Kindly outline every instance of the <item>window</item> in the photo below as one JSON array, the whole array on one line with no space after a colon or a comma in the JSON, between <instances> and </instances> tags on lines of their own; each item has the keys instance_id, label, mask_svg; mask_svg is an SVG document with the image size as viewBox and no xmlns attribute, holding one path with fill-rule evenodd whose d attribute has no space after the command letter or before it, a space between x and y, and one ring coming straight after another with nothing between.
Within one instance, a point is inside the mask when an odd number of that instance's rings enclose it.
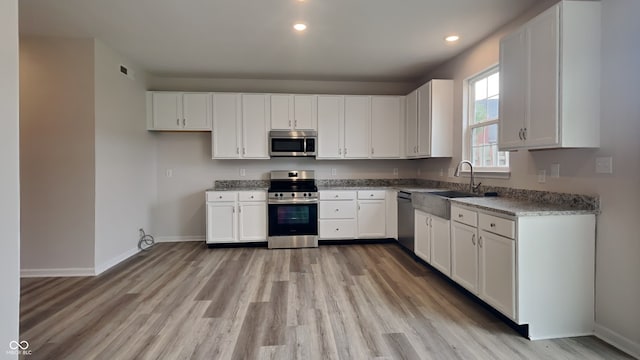
<instances>
[{"instance_id":1,"label":"window","mask_svg":"<svg viewBox=\"0 0 640 360\"><path fill-rule=\"evenodd\" d=\"M469 94L467 123L465 127L466 139L465 152L477 171L494 172L509 172L509 165L508 152L498 151L499 101L499 68L496 66L468 80L468 94Z\"/></svg>"}]
</instances>

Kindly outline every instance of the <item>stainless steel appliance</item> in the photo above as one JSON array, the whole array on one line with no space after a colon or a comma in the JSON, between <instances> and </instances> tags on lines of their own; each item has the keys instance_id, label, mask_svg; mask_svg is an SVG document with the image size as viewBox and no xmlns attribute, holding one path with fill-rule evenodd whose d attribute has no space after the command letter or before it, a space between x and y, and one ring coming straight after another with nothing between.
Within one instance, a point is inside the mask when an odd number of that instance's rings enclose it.
<instances>
[{"instance_id":1,"label":"stainless steel appliance","mask_svg":"<svg viewBox=\"0 0 640 360\"><path fill-rule=\"evenodd\" d=\"M414 252L414 245L415 241L414 234L414 209L412 203L410 192L403 191L399 191L397 197L397 204L398 210L397 214L398 218L398 240L401 245L412 252Z\"/></svg>"},{"instance_id":2,"label":"stainless steel appliance","mask_svg":"<svg viewBox=\"0 0 640 360\"><path fill-rule=\"evenodd\" d=\"M286 171L272 171L270 185L268 192L268 248L295 248L318 247L318 194L313 171L306 171L288 170Z\"/></svg>"},{"instance_id":3,"label":"stainless steel appliance","mask_svg":"<svg viewBox=\"0 0 640 360\"><path fill-rule=\"evenodd\" d=\"M316 157L317 139L317 131L269 131L269 153L271 157Z\"/></svg>"}]
</instances>

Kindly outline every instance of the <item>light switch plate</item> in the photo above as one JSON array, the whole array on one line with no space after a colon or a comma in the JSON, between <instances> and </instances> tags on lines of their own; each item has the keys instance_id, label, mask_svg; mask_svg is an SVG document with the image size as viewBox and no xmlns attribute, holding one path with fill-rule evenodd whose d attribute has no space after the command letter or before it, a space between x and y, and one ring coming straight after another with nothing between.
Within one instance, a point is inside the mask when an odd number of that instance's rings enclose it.
<instances>
[{"instance_id":1,"label":"light switch plate","mask_svg":"<svg viewBox=\"0 0 640 360\"><path fill-rule=\"evenodd\" d=\"M393 175L398 176L398 168L393 168Z\"/></svg>"},{"instance_id":2,"label":"light switch plate","mask_svg":"<svg viewBox=\"0 0 640 360\"><path fill-rule=\"evenodd\" d=\"M539 169L537 175L538 179L538 183L545 183L546 181L546 170L542 169L540 171Z\"/></svg>"},{"instance_id":3,"label":"light switch plate","mask_svg":"<svg viewBox=\"0 0 640 360\"><path fill-rule=\"evenodd\" d=\"M551 164L550 173L550 177L553 178L559 178L560 176L560 164L558 163L553 163L555 164Z\"/></svg>"},{"instance_id":4,"label":"light switch plate","mask_svg":"<svg viewBox=\"0 0 640 360\"><path fill-rule=\"evenodd\" d=\"M240 176L244 177L245 175L246 177L246 169L242 168L240 170Z\"/></svg>"},{"instance_id":5,"label":"light switch plate","mask_svg":"<svg viewBox=\"0 0 640 360\"><path fill-rule=\"evenodd\" d=\"M595 159L595 172L601 174L613 174L613 164L612 157L599 157Z\"/></svg>"},{"instance_id":6,"label":"light switch plate","mask_svg":"<svg viewBox=\"0 0 640 360\"><path fill-rule=\"evenodd\" d=\"M331 174L332 176L336 176L337 175L337 171L336 168L332 168L331 170Z\"/></svg>"}]
</instances>

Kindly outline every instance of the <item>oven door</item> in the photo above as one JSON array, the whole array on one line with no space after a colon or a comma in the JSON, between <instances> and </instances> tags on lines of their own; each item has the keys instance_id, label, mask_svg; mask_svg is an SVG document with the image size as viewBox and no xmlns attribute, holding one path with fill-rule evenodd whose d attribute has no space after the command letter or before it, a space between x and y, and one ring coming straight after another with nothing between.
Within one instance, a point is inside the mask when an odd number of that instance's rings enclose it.
<instances>
[{"instance_id":1,"label":"oven door","mask_svg":"<svg viewBox=\"0 0 640 360\"><path fill-rule=\"evenodd\" d=\"M316 201L315 203L269 203L268 208L269 213L268 218L269 221L268 232L269 237L286 236L303 236L307 235L318 236L318 222L317 213L318 205Z\"/></svg>"}]
</instances>

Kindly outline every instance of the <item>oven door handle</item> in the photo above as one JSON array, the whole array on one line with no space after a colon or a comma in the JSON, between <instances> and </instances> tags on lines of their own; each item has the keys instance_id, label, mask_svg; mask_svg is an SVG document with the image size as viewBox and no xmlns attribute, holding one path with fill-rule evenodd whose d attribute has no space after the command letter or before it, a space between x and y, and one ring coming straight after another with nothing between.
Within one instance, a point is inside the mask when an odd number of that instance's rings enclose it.
<instances>
[{"instance_id":1,"label":"oven door handle","mask_svg":"<svg viewBox=\"0 0 640 360\"><path fill-rule=\"evenodd\" d=\"M267 204L289 204L293 205L300 204L315 204L319 203L317 199L298 199L294 200L288 199L281 199L283 200L277 199L269 199Z\"/></svg>"}]
</instances>

